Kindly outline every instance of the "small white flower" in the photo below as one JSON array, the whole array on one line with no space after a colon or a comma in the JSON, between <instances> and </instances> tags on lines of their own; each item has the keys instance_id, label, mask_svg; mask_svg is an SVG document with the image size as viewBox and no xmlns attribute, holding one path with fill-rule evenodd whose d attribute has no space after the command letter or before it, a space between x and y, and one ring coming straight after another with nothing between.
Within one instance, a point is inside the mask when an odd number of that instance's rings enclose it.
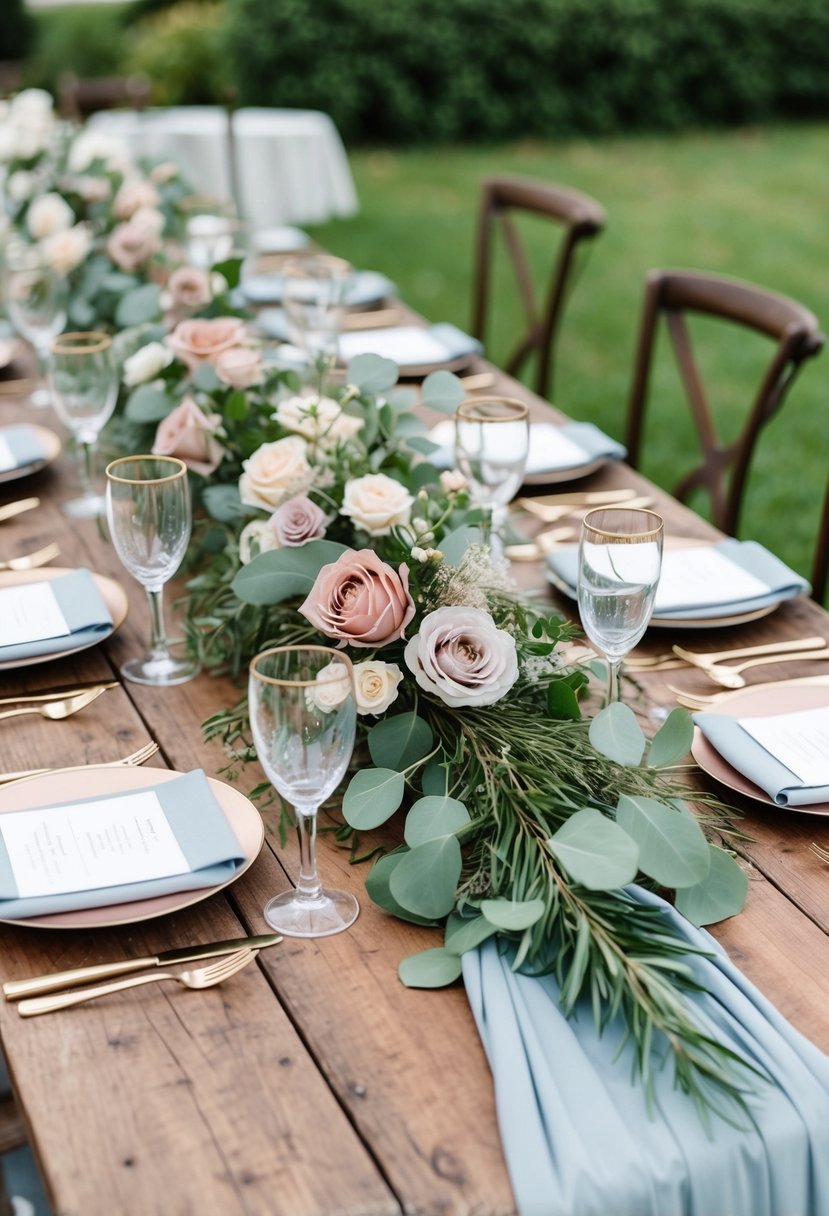
<instances>
[{"instance_id":1,"label":"small white flower","mask_svg":"<svg viewBox=\"0 0 829 1216\"><path fill-rule=\"evenodd\" d=\"M126 386L131 388L154 379L165 368L173 361L174 353L164 344L160 342L152 342L142 347L131 356L125 360L123 368L123 381Z\"/></svg>"},{"instance_id":2,"label":"small white flower","mask_svg":"<svg viewBox=\"0 0 829 1216\"><path fill-rule=\"evenodd\" d=\"M418 546L414 546L410 551L410 555L412 559L420 563L426 563L429 559L428 551Z\"/></svg>"},{"instance_id":3,"label":"small white flower","mask_svg":"<svg viewBox=\"0 0 829 1216\"><path fill-rule=\"evenodd\" d=\"M31 172L26 170L19 170L9 176L5 183L5 192L13 202L21 202L30 197L36 187L37 180L35 175Z\"/></svg>"},{"instance_id":4,"label":"small white flower","mask_svg":"<svg viewBox=\"0 0 829 1216\"><path fill-rule=\"evenodd\" d=\"M314 686L306 689L306 701L310 708L315 708L326 714L340 707L352 691L347 667L344 663L334 660L316 673Z\"/></svg>"},{"instance_id":5,"label":"small white flower","mask_svg":"<svg viewBox=\"0 0 829 1216\"><path fill-rule=\"evenodd\" d=\"M224 275L218 272L213 272L210 277L210 288L211 292L214 297L222 295L228 290L228 282Z\"/></svg>"},{"instance_id":6,"label":"small white flower","mask_svg":"<svg viewBox=\"0 0 829 1216\"><path fill-rule=\"evenodd\" d=\"M416 517L411 520L411 526L417 534L428 530L428 523L423 517Z\"/></svg>"},{"instance_id":7,"label":"small white flower","mask_svg":"<svg viewBox=\"0 0 829 1216\"><path fill-rule=\"evenodd\" d=\"M467 485L467 480L463 474L458 469L444 471L440 475L440 481L442 489L447 493L462 491Z\"/></svg>"},{"instance_id":8,"label":"small white flower","mask_svg":"<svg viewBox=\"0 0 829 1216\"><path fill-rule=\"evenodd\" d=\"M258 554L278 547L278 542L274 532L269 525L269 520L256 519L246 524L241 533L238 540L240 562L246 565Z\"/></svg>"},{"instance_id":9,"label":"small white flower","mask_svg":"<svg viewBox=\"0 0 829 1216\"><path fill-rule=\"evenodd\" d=\"M403 673L397 664L376 660L372 660L354 664L354 682L355 698L358 714L363 715L371 714L377 716L383 713L397 698L400 684L403 678Z\"/></svg>"}]
</instances>

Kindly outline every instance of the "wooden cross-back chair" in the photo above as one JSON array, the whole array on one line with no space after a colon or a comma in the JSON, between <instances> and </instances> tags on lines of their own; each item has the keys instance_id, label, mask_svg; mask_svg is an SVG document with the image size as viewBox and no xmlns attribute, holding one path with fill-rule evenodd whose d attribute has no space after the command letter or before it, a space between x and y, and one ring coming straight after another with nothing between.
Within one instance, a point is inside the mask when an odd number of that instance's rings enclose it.
<instances>
[{"instance_id":1,"label":"wooden cross-back chair","mask_svg":"<svg viewBox=\"0 0 829 1216\"><path fill-rule=\"evenodd\" d=\"M827 593L827 581L829 577L829 483L827 486L815 554L811 580L812 586L812 596L819 604L823 604Z\"/></svg>"},{"instance_id":2,"label":"wooden cross-back chair","mask_svg":"<svg viewBox=\"0 0 829 1216\"><path fill-rule=\"evenodd\" d=\"M551 387L554 344L573 274L577 245L600 233L605 226L606 214L601 205L588 195L563 187L520 177L494 177L484 181L479 219L474 287L472 331L475 337L484 342L491 295L491 274L496 226L501 230L525 309L528 329L503 367L510 374L515 375L534 353L538 358L535 388L540 397L548 397ZM539 304L526 253L514 221L514 214L522 212L543 216L555 222L560 230L559 242L545 299Z\"/></svg>"},{"instance_id":3,"label":"wooden cross-back chair","mask_svg":"<svg viewBox=\"0 0 829 1216\"><path fill-rule=\"evenodd\" d=\"M95 78L81 79L69 71L61 75L58 84L59 109L62 117L82 122L93 113L103 110L123 108L143 110L149 102L151 93L151 82L149 77L142 73L124 77Z\"/></svg>"},{"instance_id":4,"label":"wooden cross-back chair","mask_svg":"<svg viewBox=\"0 0 829 1216\"><path fill-rule=\"evenodd\" d=\"M690 271L654 270L647 275L645 298L628 411L626 444L629 463L636 468L639 462L643 424L654 345L660 319L664 317L702 450L702 462L682 478L672 494L683 501L691 491L702 486L711 496L713 523L726 533L735 535L747 476L759 432L780 407L803 361L817 355L826 341L813 314L796 301L742 281ZM685 313L708 314L768 336L776 343L773 354L748 412L740 435L728 445L721 442L693 350Z\"/></svg>"}]
</instances>

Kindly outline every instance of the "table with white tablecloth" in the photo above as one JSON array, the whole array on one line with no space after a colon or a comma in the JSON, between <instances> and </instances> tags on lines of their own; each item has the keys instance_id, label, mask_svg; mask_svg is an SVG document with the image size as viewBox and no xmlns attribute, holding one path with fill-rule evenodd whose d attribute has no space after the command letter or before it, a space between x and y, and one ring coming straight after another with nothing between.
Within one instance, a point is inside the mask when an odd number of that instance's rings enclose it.
<instances>
[{"instance_id":1,"label":"table with white tablecloth","mask_svg":"<svg viewBox=\"0 0 829 1216\"><path fill-rule=\"evenodd\" d=\"M255 230L283 224L313 224L354 214L359 206L343 143L331 118L320 111L259 108L239 108L231 116L221 107L204 106L132 111L103 111L90 116L88 128L124 141L133 156L175 160L199 193L222 199L235 197L241 212Z\"/></svg>"}]
</instances>

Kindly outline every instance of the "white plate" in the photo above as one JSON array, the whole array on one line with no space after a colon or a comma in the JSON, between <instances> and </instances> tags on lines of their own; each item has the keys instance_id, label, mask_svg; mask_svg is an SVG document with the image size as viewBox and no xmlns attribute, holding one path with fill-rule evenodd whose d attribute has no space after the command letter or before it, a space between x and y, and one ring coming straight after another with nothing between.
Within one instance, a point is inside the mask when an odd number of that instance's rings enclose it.
<instances>
[{"instance_id":1,"label":"white plate","mask_svg":"<svg viewBox=\"0 0 829 1216\"><path fill-rule=\"evenodd\" d=\"M113 623L110 630L79 646L22 659L0 662L0 671L16 669L60 659L99 644L108 638L126 619L128 608L127 596L122 587L112 579L92 573L92 578L110 613ZM0 572L0 589L8 587L49 580L71 573L71 569L48 566L32 570Z\"/></svg>"},{"instance_id":2,"label":"white plate","mask_svg":"<svg viewBox=\"0 0 829 1216\"><path fill-rule=\"evenodd\" d=\"M186 908L209 897L234 882L249 868L260 852L264 839L264 825L258 810L239 790L208 776L210 787L240 844L244 861L232 877L225 882L206 888L162 895L147 899L26 919L7 920L3 923L53 929L85 929L117 926L150 919ZM171 780L180 775L177 771L112 766L50 773L8 785L3 788L1 813L50 804L129 792Z\"/></svg>"},{"instance_id":3,"label":"white plate","mask_svg":"<svg viewBox=\"0 0 829 1216\"><path fill-rule=\"evenodd\" d=\"M254 234L252 243L256 251L261 254L285 254L300 250L310 245L310 237L301 229L291 226L284 226L260 230Z\"/></svg>"},{"instance_id":4,"label":"white plate","mask_svg":"<svg viewBox=\"0 0 829 1216\"><path fill-rule=\"evenodd\" d=\"M0 473L0 483L16 480L34 474L53 462L61 453L61 442L59 436L54 432L41 426L26 424L30 430L34 432L41 443L44 454L43 458L23 466Z\"/></svg>"}]
</instances>

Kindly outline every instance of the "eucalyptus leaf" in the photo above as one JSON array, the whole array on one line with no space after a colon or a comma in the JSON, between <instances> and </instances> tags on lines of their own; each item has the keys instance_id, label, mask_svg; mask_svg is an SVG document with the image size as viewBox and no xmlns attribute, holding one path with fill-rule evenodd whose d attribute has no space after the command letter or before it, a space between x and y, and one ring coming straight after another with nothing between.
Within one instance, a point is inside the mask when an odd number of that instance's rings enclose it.
<instances>
[{"instance_id":1,"label":"eucalyptus leaf","mask_svg":"<svg viewBox=\"0 0 829 1216\"><path fill-rule=\"evenodd\" d=\"M239 496L238 486L230 485L210 484L202 492L202 502L209 515L215 520L225 523L235 523L254 513L255 509L244 506Z\"/></svg>"},{"instance_id":2,"label":"eucalyptus leaf","mask_svg":"<svg viewBox=\"0 0 829 1216\"><path fill-rule=\"evenodd\" d=\"M694 728L692 717L686 709L679 706L673 709L651 742L647 760L648 766L657 768L676 764L687 755L693 742Z\"/></svg>"},{"instance_id":3,"label":"eucalyptus leaf","mask_svg":"<svg viewBox=\"0 0 829 1216\"><path fill-rule=\"evenodd\" d=\"M160 289L156 284L148 283L126 293L119 301L115 313L115 319L117 326L121 329L153 320L158 314L160 310Z\"/></svg>"},{"instance_id":4,"label":"eucalyptus leaf","mask_svg":"<svg viewBox=\"0 0 829 1216\"><path fill-rule=\"evenodd\" d=\"M652 798L621 795L616 812L616 823L637 843L639 850L639 868L663 886L676 889L694 886L705 878L710 864L708 844L696 818Z\"/></svg>"},{"instance_id":5,"label":"eucalyptus leaf","mask_svg":"<svg viewBox=\"0 0 829 1216\"><path fill-rule=\"evenodd\" d=\"M467 951L475 948L498 931L496 926L482 915L466 918L454 913L449 916L446 926L444 946L451 954L461 955Z\"/></svg>"},{"instance_id":6,"label":"eucalyptus leaf","mask_svg":"<svg viewBox=\"0 0 829 1216\"><path fill-rule=\"evenodd\" d=\"M460 844L455 836L447 836L428 841L408 852L390 875L390 894L404 907L422 917L439 918L446 916L454 907L457 884L460 877L462 862Z\"/></svg>"},{"instance_id":7,"label":"eucalyptus leaf","mask_svg":"<svg viewBox=\"0 0 829 1216\"><path fill-rule=\"evenodd\" d=\"M464 525L446 534L440 542L440 549L448 563L455 566L459 565L468 549L472 545L482 543L482 535L480 530L477 526Z\"/></svg>"},{"instance_id":8,"label":"eucalyptus leaf","mask_svg":"<svg viewBox=\"0 0 829 1216\"><path fill-rule=\"evenodd\" d=\"M639 766L644 752L646 740L632 710L621 702L616 702L601 710L592 721L589 730L589 741L595 749L615 762L627 767Z\"/></svg>"},{"instance_id":9,"label":"eucalyptus leaf","mask_svg":"<svg viewBox=\"0 0 829 1216\"><path fill-rule=\"evenodd\" d=\"M276 604L290 598L308 595L322 567L337 560L347 547L338 543L324 540L316 540L302 546L268 551L260 554L238 572L233 580L232 589L239 599L246 603L258 605Z\"/></svg>"},{"instance_id":10,"label":"eucalyptus leaf","mask_svg":"<svg viewBox=\"0 0 829 1216\"><path fill-rule=\"evenodd\" d=\"M416 389L409 387L396 387L388 394L387 401L396 412L404 412L415 410L419 404L419 396Z\"/></svg>"},{"instance_id":11,"label":"eucalyptus leaf","mask_svg":"<svg viewBox=\"0 0 829 1216\"><path fill-rule=\"evenodd\" d=\"M435 485L439 483L440 475L440 471L434 466L426 462L423 462L415 466L412 470L407 482L409 489L415 493L421 488L428 485Z\"/></svg>"},{"instance_id":12,"label":"eucalyptus leaf","mask_svg":"<svg viewBox=\"0 0 829 1216\"><path fill-rule=\"evenodd\" d=\"M134 389L128 398L125 408L126 417L131 421L139 423L156 423L167 417L174 407L175 402L163 391L148 384L143 384Z\"/></svg>"},{"instance_id":13,"label":"eucalyptus leaf","mask_svg":"<svg viewBox=\"0 0 829 1216\"><path fill-rule=\"evenodd\" d=\"M546 905L543 899L535 899L523 901L513 901L502 898L483 900L480 905L483 916L498 929L504 931L522 931L532 926L544 915Z\"/></svg>"},{"instance_id":14,"label":"eucalyptus leaf","mask_svg":"<svg viewBox=\"0 0 829 1216\"><path fill-rule=\"evenodd\" d=\"M342 809L345 818L349 825L360 830L373 829L388 820L400 806L405 792L405 784L403 775L387 768L375 768L358 771L351 780L345 792ZM433 915L427 912L421 915Z\"/></svg>"},{"instance_id":15,"label":"eucalyptus leaf","mask_svg":"<svg viewBox=\"0 0 829 1216\"><path fill-rule=\"evenodd\" d=\"M466 392L459 378L452 373L444 370L439 370L426 377L422 385L422 403L428 408L444 413L454 414L457 407L466 397Z\"/></svg>"},{"instance_id":16,"label":"eucalyptus leaf","mask_svg":"<svg viewBox=\"0 0 829 1216\"><path fill-rule=\"evenodd\" d=\"M203 361L198 367L192 377L192 382L195 387L205 392L212 392L221 387L222 383L219 378L212 364Z\"/></svg>"},{"instance_id":17,"label":"eucalyptus leaf","mask_svg":"<svg viewBox=\"0 0 829 1216\"><path fill-rule=\"evenodd\" d=\"M574 881L591 890L610 890L624 886L635 878L638 867L638 846L620 826L593 808L585 808L574 813L548 842L548 847Z\"/></svg>"},{"instance_id":18,"label":"eucalyptus leaf","mask_svg":"<svg viewBox=\"0 0 829 1216\"><path fill-rule=\"evenodd\" d=\"M748 876L732 856L718 846L709 845L710 857L710 866L707 876L698 885L676 892L675 906L688 920L699 926L718 922L739 913L744 905L748 890Z\"/></svg>"},{"instance_id":19,"label":"eucalyptus leaf","mask_svg":"<svg viewBox=\"0 0 829 1216\"><path fill-rule=\"evenodd\" d=\"M401 961L398 969L399 979L409 988L433 988L444 987L458 979L462 972L462 965L459 956L449 953L444 947L435 947L411 956Z\"/></svg>"},{"instance_id":20,"label":"eucalyptus leaf","mask_svg":"<svg viewBox=\"0 0 829 1216\"><path fill-rule=\"evenodd\" d=\"M420 925L432 925L437 923L433 920L417 916L401 906L391 895L389 888L389 882L391 874L407 850L398 850L377 859L365 880L365 888L370 898L385 911L401 919Z\"/></svg>"},{"instance_id":21,"label":"eucalyptus leaf","mask_svg":"<svg viewBox=\"0 0 829 1216\"><path fill-rule=\"evenodd\" d=\"M224 414L227 419L231 421L241 422L247 417L249 410L249 402L246 394L241 391L233 391L229 395L224 407Z\"/></svg>"},{"instance_id":22,"label":"eucalyptus leaf","mask_svg":"<svg viewBox=\"0 0 829 1216\"><path fill-rule=\"evenodd\" d=\"M438 760L431 760L423 769L421 773L421 789L424 796L443 796L448 792L449 776L447 767Z\"/></svg>"},{"instance_id":23,"label":"eucalyptus leaf","mask_svg":"<svg viewBox=\"0 0 829 1216\"><path fill-rule=\"evenodd\" d=\"M404 770L430 752L433 746L433 735L429 724L412 711L384 718L368 731L368 743L371 756L375 764L397 770Z\"/></svg>"},{"instance_id":24,"label":"eucalyptus leaf","mask_svg":"<svg viewBox=\"0 0 829 1216\"><path fill-rule=\"evenodd\" d=\"M413 451L425 456L429 456L439 449L439 445L422 435L414 434L406 437L407 446Z\"/></svg>"},{"instance_id":25,"label":"eucalyptus leaf","mask_svg":"<svg viewBox=\"0 0 829 1216\"><path fill-rule=\"evenodd\" d=\"M346 375L347 383L354 385L367 395L375 395L387 392L396 384L399 373L398 366L392 361L377 355L368 353L356 356L349 364Z\"/></svg>"},{"instance_id":26,"label":"eucalyptus leaf","mask_svg":"<svg viewBox=\"0 0 829 1216\"><path fill-rule=\"evenodd\" d=\"M581 716L581 710L574 689L564 680L558 680L548 686L547 691L547 704L550 717L556 720L579 720Z\"/></svg>"},{"instance_id":27,"label":"eucalyptus leaf","mask_svg":"<svg viewBox=\"0 0 829 1216\"><path fill-rule=\"evenodd\" d=\"M426 425L422 419L411 413L403 413L398 416L394 428L395 434L406 437L413 436L424 436L427 429Z\"/></svg>"},{"instance_id":28,"label":"eucalyptus leaf","mask_svg":"<svg viewBox=\"0 0 829 1216\"><path fill-rule=\"evenodd\" d=\"M425 796L414 803L407 815L404 832L404 839L409 846L414 848L428 841L452 834L470 822L470 817L464 804L455 798L439 796Z\"/></svg>"}]
</instances>

